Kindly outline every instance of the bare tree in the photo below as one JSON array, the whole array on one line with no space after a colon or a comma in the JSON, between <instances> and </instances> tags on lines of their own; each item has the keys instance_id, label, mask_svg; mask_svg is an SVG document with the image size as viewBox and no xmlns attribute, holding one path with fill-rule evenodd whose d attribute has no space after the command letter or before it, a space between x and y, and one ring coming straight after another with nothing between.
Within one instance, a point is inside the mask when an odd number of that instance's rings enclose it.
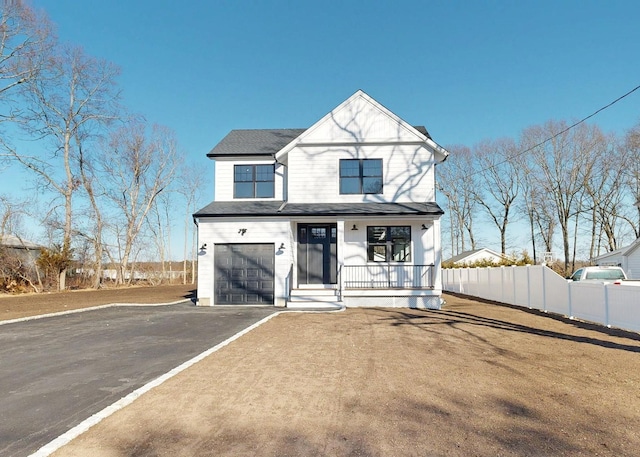
<instances>
[{"instance_id":1,"label":"bare tree","mask_svg":"<svg viewBox=\"0 0 640 457\"><path fill-rule=\"evenodd\" d=\"M466 250L465 239L465 231L470 243L470 249L476 249L476 239L474 231L474 219L477 209L477 203L473 191L479 185L477 171L471 151L465 146L456 145L447 148L451 153L450 157L445 166L439 167L436 185L439 192L447 198L447 206L451 223L459 231L460 243L456 243L454 255Z\"/></svg>"},{"instance_id":2,"label":"bare tree","mask_svg":"<svg viewBox=\"0 0 640 457\"><path fill-rule=\"evenodd\" d=\"M486 211L490 219L496 226L500 234L501 253L506 255L506 236L509 218L512 213L514 203L520 190L519 179L515 159L517 149L514 141L506 138L495 141L486 141L477 145L475 153L479 174L483 182L482 186L474 187L471 191L475 199Z\"/></svg>"},{"instance_id":3,"label":"bare tree","mask_svg":"<svg viewBox=\"0 0 640 457\"><path fill-rule=\"evenodd\" d=\"M100 287L102 278L103 266L103 260L105 253L104 240L103 240L106 222L103 214L103 210L99 201L100 196L104 194L104 190L101 185L97 167L97 159L89 157L81 141L77 141L78 161L78 167L80 179L90 206L88 210L89 217L87 219L91 225L84 231L77 230L78 234L91 243L93 253L92 272L92 288L96 289Z\"/></svg>"},{"instance_id":4,"label":"bare tree","mask_svg":"<svg viewBox=\"0 0 640 457\"><path fill-rule=\"evenodd\" d=\"M23 119L26 131L31 137L40 138L47 149L37 154L29 155L12 150L11 157L33 172L43 186L64 201L64 219L58 225L62 233L61 247L57 255L70 255L73 231L73 197L82 184L77 164L83 160L80 148L93 132L117 117L115 111L118 95L114 80L120 71L111 63L88 56L78 47L57 47L38 78L27 82L24 86L23 93L28 102ZM60 289L65 287L66 267L60 270ZM60 262L63 266L68 263Z\"/></svg>"},{"instance_id":5,"label":"bare tree","mask_svg":"<svg viewBox=\"0 0 640 457\"><path fill-rule=\"evenodd\" d=\"M635 217L629 216L622 217L631 226L636 238L640 238L640 122L639 122L626 133L624 141L624 150L626 157L627 165L623 179L625 186L633 201L634 207Z\"/></svg>"},{"instance_id":6,"label":"bare tree","mask_svg":"<svg viewBox=\"0 0 640 457\"><path fill-rule=\"evenodd\" d=\"M172 197L174 197L171 190L165 190L155 199L147 219L148 226L158 253L161 266L161 272L159 282L162 283L168 277L171 281L172 270L171 257L171 226L172 220L171 213L171 209L174 203ZM167 260L169 264L169 271L167 275Z\"/></svg>"},{"instance_id":7,"label":"bare tree","mask_svg":"<svg viewBox=\"0 0 640 457\"><path fill-rule=\"evenodd\" d=\"M628 166L624 149L617 147L615 139L612 135L606 136L602 135L600 146L594 150L591 164L590 173L585 181L585 189L587 200L585 204L591 228L590 237L589 259L593 258L600 254L600 245L603 238L606 245L604 251L613 251L619 247L617 223L621 218L621 211L624 206L626 197L623 184L624 176Z\"/></svg>"},{"instance_id":8,"label":"bare tree","mask_svg":"<svg viewBox=\"0 0 640 457\"><path fill-rule=\"evenodd\" d=\"M563 246L565 274L569 272L569 265L576 260L572 258L570 226L571 221L578 217L582 210L581 201L584 190L584 185L592 167L593 152L597 147L597 141L601 134L598 128L585 124L581 124L572 129L568 129L565 122L549 121L543 125L531 127L524 131L523 136L526 145L536 145L531 151L532 166L537 168L538 173L534 173L532 177L536 180L535 185L545 193L546 204L552 207L561 232Z\"/></svg>"},{"instance_id":9,"label":"bare tree","mask_svg":"<svg viewBox=\"0 0 640 457\"><path fill-rule=\"evenodd\" d=\"M62 46L56 48L37 79L27 81L22 90L28 104L23 117L25 129L32 138L40 138L38 145L46 149L36 154L28 155L14 150L10 152L12 158L33 172L41 185L64 201L64 215L59 227L62 233L62 241L59 256L71 252L73 229L73 198L82 184L77 165L82 159L79 149L91 134L115 118L115 109L118 96L114 81L120 70L108 62L88 56L79 48ZM66 267L60 271L60 289L65 287Z\"/></svg>"},{"instance_id":10,"label":"bare tree","mask_svg":"<svg viewBox=\"0 0 640 457\"><path fill-rule=\"evenodd\" d=\"M24 0L2 0L0 7L0 102L5 105L5 112L0 115L0 121L12 118L11 111L18 109L13 96L17 95L16 89L20 85L37 78L54 42L51 25L47 17L31 8Z\"/></svg>"},{"instance_id":11,"label":"bare tree","mask_svg":"<svg viewBox=\"0 0 640 457\"><path fill-rule=\"evenodd\" d=\"M147 217L158 195L165 191L173 179L179 160L177 153L177 144L173 133L165 127L154 126L149 133L145 123L133 121L112 133L109 149L103 152L102 168L105 172L104 178L107 182L107 190L110 199L114 204L123 221L122 225L116 224L116 235L120 249L119 254L119 267L116 283L123 283L130 259L134 251L134 244L144 225Z\"/></svg>"},{"instance_id":12,"label":"bare tree","mask_svg":"<svg viewBox=\"0 0 640 457\"><path fill-rule=\"evenodd\" d=\"M183 197L185 205L183 260L183 284L187 284L187 264L189 257L191 260L191 283L195 284L195 278L196 238L196 227L193 221L192 216L197 210L196 206L200 199L203 186L203 176L199 168L195 166L186 165L181 168L178 180L178 191ZM189 251L189 239L191 239L191 246Z\"/></svg>"},{"instance_id":13,"label":"bare tree","mask_svg":"<svg viewBox=\"0 0 640 457\"><path fill-rule=\"evenodd\" d=\"M516 173L519 175L518 181L521 189L521 198L517 206L518 212L525 215L529 226L529 233L534 264L538 262L537 247L540 240L544 246L545 252L552 252L554 230L555 228L555 219L549 211L549 207L542 196L537 184L538 180L534 179L534 174L537 167L533 166L528 154L519 153L514 159ZM528 148L524 145L520 145L519 149L523 151Z\"/></svg>"}]
</instances>

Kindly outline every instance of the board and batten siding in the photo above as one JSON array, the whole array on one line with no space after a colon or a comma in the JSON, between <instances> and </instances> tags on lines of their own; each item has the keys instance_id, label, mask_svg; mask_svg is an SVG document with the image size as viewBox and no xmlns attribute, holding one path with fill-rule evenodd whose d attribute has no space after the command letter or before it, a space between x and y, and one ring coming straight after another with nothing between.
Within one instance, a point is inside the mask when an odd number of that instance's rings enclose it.
<instances>
[{"instance_id":1,"label":"board and batten siding","mask_svg":"<svg viewBox=\"0 0 640 457\"><path fill-rule=\"evenodd\" d=\"M275 255L275 280L274 289L276 306L284 306L288 293L286 281L293 259L292 254L295 247L292 243L293 238L290 221L281 219L265 219L235 218L231 219L227 218L223 221L218 221L208 218L202 218L199 222L199 246L207 243L207 249L198 252L198 305L214 305L214 245L234 243L239 244L252 244L273 243ZM282 242L286 245L283 250L278 249ZM246 229L243 235L239 229Z\"/></svg>"},{"instance_id":2,"label":"board and batten siding","mask_svg":"<svg viewBox=\"0 0 640 457\"><path fill-rule=\"evenodd\" d=\"M214 193L215 201L228 201L239 200L243 201L260 200L284 200L284 194L285 178L286 168L283 166L275 166L274 189L274 198L270 198L250 199L251 198L234 199L234 165L270 165L275 163L273 159L264 160L264 157L256 158L247 157L241 160L235 159L224 159L216 158L215 163L215 168Z\"/></svg>"},{"instance_id":3,"label":"board and batten siding","mask_svg":"<svg viewBox=\"0 0 640 457\"><path fill-rule=\"evenodd\" d=\"M413 145L359 145L337 146L301 146L290 151L288 158L288 201L295 203L320 203L324 202L343 203L376 202L426 202L435 200L434 166L433 153L423 146ZM340 159L383 159L383 194L359 194L341 195L339 187L339 163Z\"/></svg>"}]
</instances>

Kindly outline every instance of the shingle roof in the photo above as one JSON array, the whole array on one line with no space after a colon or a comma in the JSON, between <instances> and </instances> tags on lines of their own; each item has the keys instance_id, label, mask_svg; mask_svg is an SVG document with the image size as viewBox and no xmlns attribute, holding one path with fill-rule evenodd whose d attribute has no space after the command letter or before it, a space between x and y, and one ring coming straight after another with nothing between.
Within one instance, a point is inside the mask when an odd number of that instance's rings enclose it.
<instances>
[{"instance_id":1,"label":"shingle roof","mask_svg":"<svg viewBox=\"0 0 640 457\"><path fill-rule=\"evenodd\" d=\"M487 253L498 256L505 257L501 254L493 251L487 248L480 248L478 249L465 251L444 261L445 262L450 263L448 262L454 263L459 262L466 259L466 258L483 251L487 251Z\"/></svg>"},{"instance_id":2,"label":"shingle roof","mask_svg":"<svg viewBox=\"0 0 640 457\"><path fill-rule=\"evenodd\" d=\"M242 130L233 130L222 139L206 156L211 157L238 156L251 155L274 155L292 141L304 133L306 129L244 129ZM424 126L413 126L416 130L431 139L430 135Z\"/></svg>"},{"instance_id":3,"label":"shingle roof","mask_svg":"<svg viewBox=\"0 0 640 457\"><path fill-rule=\"evenodd\" d=\"M222 139L207 155L208 157L227 156L250 155L274 155L292 141L303 133L307 129L255 129L253 130L233 130Z\"/></svg>"},{"instance_id":4,"label":"shingle roof","mask_svg":"<svg viewBox=\"0 0 640 457\"><path fill-rule=\"evenodd\" d=\"M285 203L281 201L234 201L232 202L213 202L195 213L193 217L205 217L209 216L222 217L249 216L373 216L396 215L441 215L445 213L435 202L419 203L380 203L376 202L358 203Z\"/></svg>"},{"instance_id":5,"label":"shingle roof","mask_svg":"<svg viewBox=\"0 0 640 457\"><path fill-rule=\"evenodd\" d=\"M0 246L18 249L40 249L41 246L31 242L12 235L5 235L0 237Z\"/></svg>"}]
</instances>

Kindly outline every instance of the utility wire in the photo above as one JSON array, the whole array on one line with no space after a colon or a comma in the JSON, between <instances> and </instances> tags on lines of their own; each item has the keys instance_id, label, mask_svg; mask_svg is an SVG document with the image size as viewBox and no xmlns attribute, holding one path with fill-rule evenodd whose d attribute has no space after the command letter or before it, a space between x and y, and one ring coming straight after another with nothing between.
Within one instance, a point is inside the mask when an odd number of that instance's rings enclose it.
<instances>
[{"instance_id":1,"label":"utility wire","mask_svg":"<svg viewBox=\"0 0 640 457\"><path fill-rule=\"evenodd\" d=\"M640 89L640 84L623 95L621 96L587 116L548 138L504 160L488 167L471 173L466 176L472 176L508 162L515 158L519 157L548 142L565 133L586 121L630 95L637 90Z\"/></svg>"}]
</instances>

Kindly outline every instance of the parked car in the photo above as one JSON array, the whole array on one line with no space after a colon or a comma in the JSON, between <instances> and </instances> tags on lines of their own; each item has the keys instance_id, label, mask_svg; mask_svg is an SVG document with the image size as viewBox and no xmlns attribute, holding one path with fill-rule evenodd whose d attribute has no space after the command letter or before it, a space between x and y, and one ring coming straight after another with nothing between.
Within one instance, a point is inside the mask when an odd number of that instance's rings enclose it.
<instances>
[{"instance_id":1,"label":"parked car","mask_svg":"<svg viewBox=\"0 0 640 457\"><path fill-rule=\"evenodd\" d=\"M613 266L590 266L581 268L574 272L568 281L594 281L608 283L612 283L618 285L633 285L640 286L640 281L628 280L624 271L621 267Z\"/></svg>"}]
</instances>

